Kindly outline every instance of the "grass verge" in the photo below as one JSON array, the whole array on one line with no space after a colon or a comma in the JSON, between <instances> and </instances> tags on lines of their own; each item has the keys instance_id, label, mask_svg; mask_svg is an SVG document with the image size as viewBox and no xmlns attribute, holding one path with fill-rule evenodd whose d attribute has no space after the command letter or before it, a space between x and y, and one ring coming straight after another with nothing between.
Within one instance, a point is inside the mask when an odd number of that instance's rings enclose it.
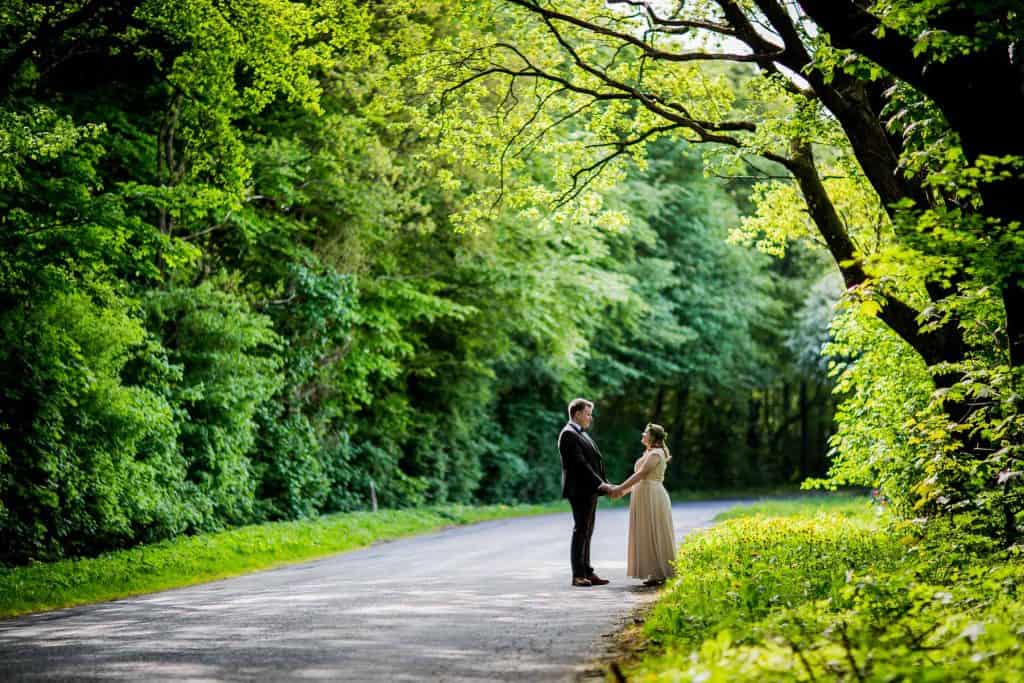
<instances>
[{"instance_id":1,"label":"grass verge","mask_svg":"<svg viewBox=\"0 0 1024 683\"><path fill-rule=\"evenodd\" d=\"M680 489L668 491L672 504L694 502L736 501L743 500L800 497L825 497L818 493L809 493L800 489L798 485L784 485L780 486L719 489ZM629 507L629 496L614 500L604 497L600 499L599 506L612 508Z\"/></svg>"},{"instance_id":2,"label":"grass verge","mask_svg":"<svg viewBox=\"0 0 1024 683\"><path fill-rule=\"evenodd\" d=\"M770 501L726 513L719 525L686 538L677 559L678 577L669 583L645 624L646 649L625 667L628 681L964 681L1024 681L1024 573L1019 550L1001 550L988 541L935 521L926 526L892 519L864 499L847 497L828 499L818 497L795 501Z\"/></svg>"},{"instance_id":3,"label":"grass verge","mask_svg":"<svg viewBox=\"0 0 1024 683\"><path fill-rule=\"evenodd\" d=\"M829 513L847 517L864 518L871 519L877 516L878 509L873 506L867 497L858 495L838 494L805 494L800 496L776 499L765 499L752 504L732 508L717 514L714 521L751 517L801 517L814 516L820 513Z\"/></svg>"},{"instance_id":4,"label":"grass verge","mask_svg":"<svg viewBox=\"0 0 1024 683\"><path fill-rule=\"evenodd\" d=\"M439 506L418 509L344 513L324 516L317 519L246 526L226 531L178 538L159 543L113 552L93 558L75 559L10 568L0 568L0 618L113 599L201 583L365 547L373 543L436 530L446 527L508 517L544 514L568 509L567 504L559 502L545 505Z\"/></svg>"},{"instance_id":5,"label":"grass verge","mask_svg":"<svg viewBox=\"0 0 1024 683\"><path fill-rule=\"evenodd\" d=\"M440 506L410 510L344 513L308 520L254 525L221 532L174 539L159 543L110 553L94 558L83 558L11 568L0 568L0 618L119 598L201 583L365 547L373 543L436 530L448 526L500 518L566 511L569 506L563 501L544 505ZM674 502L716 499L786 493L780 489L683 492L673 493ZM601 507L628 507L628 498L612 501L602 497ZM752 509L766 509L777 502L767 501Z\"/></svg>"}]
</instances>

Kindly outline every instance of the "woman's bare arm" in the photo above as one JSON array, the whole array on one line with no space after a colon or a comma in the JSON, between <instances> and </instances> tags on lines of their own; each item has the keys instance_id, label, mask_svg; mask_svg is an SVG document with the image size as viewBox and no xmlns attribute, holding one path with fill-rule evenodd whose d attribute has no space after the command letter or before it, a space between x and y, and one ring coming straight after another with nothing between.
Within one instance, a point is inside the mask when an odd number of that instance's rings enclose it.
<instances>
[{"instance_id":1,"label":"woman's bare arm","mask_svg":"<svg viewBox=\"0 0 1024 683\"><path fill-rule=\"evenodd\" d=\"M645 478L653 469L656 465L655 459L651 456L655 454L654 450L644 456L639 470L613 489L612 496L616 498L628 494L634 485Z\"/></svg>"}]
</instances>

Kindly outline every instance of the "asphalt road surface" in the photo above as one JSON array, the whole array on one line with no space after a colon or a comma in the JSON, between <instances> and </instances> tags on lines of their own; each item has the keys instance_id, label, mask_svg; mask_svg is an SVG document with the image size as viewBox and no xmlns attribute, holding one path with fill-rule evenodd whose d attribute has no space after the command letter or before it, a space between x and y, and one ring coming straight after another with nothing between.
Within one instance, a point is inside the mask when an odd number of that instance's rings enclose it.
<instances>
[{"instance_id":1,"label":"asphalt road surface","mask_svg":"<svg viewBox=\"0 0 1024 683\"><path fill-rule=\"evenodd\" d=\"M592 546L592 560L597 572L613 583L588 589L570 587L569 557L570 513L494 521L386 543L314 561L177 590L0 621L0 680L236 681L240 680L451 681L569 681L606 648L604 637L617 631L635 608L655 595L625 575L628 510L600 509ZM713 516L735 502L678 504L673 509L677 538L709 523Z\"/></svg>"}]
</instances>

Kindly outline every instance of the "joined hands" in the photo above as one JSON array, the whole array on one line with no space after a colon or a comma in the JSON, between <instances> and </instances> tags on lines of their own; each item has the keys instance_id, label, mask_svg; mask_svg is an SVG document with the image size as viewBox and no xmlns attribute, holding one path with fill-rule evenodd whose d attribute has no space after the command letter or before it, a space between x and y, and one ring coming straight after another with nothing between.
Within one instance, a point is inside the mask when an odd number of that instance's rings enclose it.
<instances>
[{"instance_id":1,"label":"joined hands","mask_svg":"<svg viewBox=\"0 0 1024 683\"><path fill-rule=\"evenodd\" d=\"M621 489L621 487L612 485L608 483L603 483L599 486L599 490L607 495L612 499L617 499L622 497L625 495L625 491Z\"/></svg>"}]
</instances>

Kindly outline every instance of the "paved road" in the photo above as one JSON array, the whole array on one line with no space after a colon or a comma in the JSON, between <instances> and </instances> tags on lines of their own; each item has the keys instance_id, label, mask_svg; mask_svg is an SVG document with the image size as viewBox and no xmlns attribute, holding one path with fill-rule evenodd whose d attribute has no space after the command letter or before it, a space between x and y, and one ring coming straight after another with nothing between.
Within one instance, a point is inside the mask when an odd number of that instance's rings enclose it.
<instances>
[{"instance_id":1,"label":"paved road","mask_svg":"<svg viewBox=\"0 0 1024 683\"><path fill-rule=\"evenodd\" d=\"M602 636L615 632L634 608L654 595L625 576L625 547L629 513L623 509L600 509L591 554L598 573L613 580L609 586L587 589L569 587L568 550L571 521L569 513L489 522L383 544L319 560L179 590L0 621L0 680L155 680L194 681L283 680L421 681L565 680L573 677L583 664L602 653ZM677 537L708 523L715 513L735 503L689 503L673 507Z\"/></svg>"}]
</instances>

